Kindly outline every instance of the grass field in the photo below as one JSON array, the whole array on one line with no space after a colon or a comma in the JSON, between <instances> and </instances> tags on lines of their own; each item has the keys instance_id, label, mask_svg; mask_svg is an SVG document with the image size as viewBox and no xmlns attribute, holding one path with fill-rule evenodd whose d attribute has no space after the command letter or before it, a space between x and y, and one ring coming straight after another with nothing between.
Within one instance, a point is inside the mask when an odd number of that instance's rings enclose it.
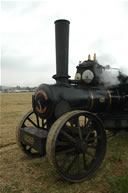
<instances>
[{"instance_id":1,"label":"grass field","mask_svg":"<svg viewBox=\"0 0 128 193\"><path fill-rule=\"evenodd\" d=\"M87 181L80 183L75 184L73 183L69 183L61 179L61 177L50 166L45 157L39 158L29 158L23 154L16 143L16 127L25 114L32 108L31 103L32 93L1 93L0 96L0 193L128 193L128 132L123 131L119 133L108 141L108 146L106 155L103 164L94 177Z\"/></svg>"}]
</instances>

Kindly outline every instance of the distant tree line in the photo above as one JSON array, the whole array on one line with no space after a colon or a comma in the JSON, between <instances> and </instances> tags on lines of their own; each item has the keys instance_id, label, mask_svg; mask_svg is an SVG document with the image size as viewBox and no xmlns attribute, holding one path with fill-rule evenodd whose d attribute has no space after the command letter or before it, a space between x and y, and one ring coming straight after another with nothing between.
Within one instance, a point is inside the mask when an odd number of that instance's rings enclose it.
<instances>
[{"instance_id":1,"label":"distant tree line","mask_svg":"<svg viewBox=\"0 0 128 193\"><path fill-rule=\"evenodd\" d=\"M16 91L35 91L36 89L36 87L27 87L29 86L25 87L18 86L14 87L4 86L0 86L0 91L3 92L8 92L13 91L11 92Z\"/></svg>"}]
</instances>

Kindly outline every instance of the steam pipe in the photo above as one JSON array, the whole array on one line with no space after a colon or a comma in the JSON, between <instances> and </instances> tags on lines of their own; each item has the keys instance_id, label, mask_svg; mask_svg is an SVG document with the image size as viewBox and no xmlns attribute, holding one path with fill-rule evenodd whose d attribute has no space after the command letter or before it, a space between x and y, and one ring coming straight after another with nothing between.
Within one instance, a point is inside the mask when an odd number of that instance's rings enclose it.
<instances>
[{"instance_id":1,"label":"steam pipe","mask_svg":"<svg viewBox=\"0 0 128 193\"><path fill-rule=\"evenodd\" d=\"M56 20L55 23L55 37L56 53L56 75L53 76L54 80L55 78L57 82L62 83L68 82L68 78L70 77L68 74L68 57L69 41L69 26L70 22L67 20Z\"/></svg>"}]
</instances>

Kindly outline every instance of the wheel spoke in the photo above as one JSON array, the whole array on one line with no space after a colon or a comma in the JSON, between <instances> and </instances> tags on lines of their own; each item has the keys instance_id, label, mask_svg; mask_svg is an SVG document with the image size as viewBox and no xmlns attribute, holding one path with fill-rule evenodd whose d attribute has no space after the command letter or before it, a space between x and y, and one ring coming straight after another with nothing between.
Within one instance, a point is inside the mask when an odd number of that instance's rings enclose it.
<instances>
[{"instance_id":1,"label":"wheel spoke","mask_svg":"<svg viewBox=\"0 0 128 193\"><path fill-rule=\"evenodd\" d=\"M64 128L64 129L68 129L72 135L72 137L78 135L78 128L75 126L71 127L73 126L68 126L67 124Z\"/></svg>"},{"instance_id":2,"label":"wheel spoke","mask_svg":"<svg viewBox=\"0 0 128 193\"><path fill-rule=\"evenodd\" d=\"M22 128L27 127L25 124L26 123L23 123Z\"/></svg>"},{"instance_id":3,"label":"wheel spoke","mask_svg":"<svg viewBox=\"0 0 128 193\"><path fill-rule=\"evenodd\" d=\"M68 149L70 148L63 150L61 150L57 151L56 154L57 155L69 153L75 152L75 150L77 149L73 148Z\"/></svg>"},{"instance_id":4,"label":"wheel spoke","mask_svg":"<svg viewBox=\"0 0 128 193\"><path fill-rule=\"evenodd\" d=\"M83 140L83 136L82 131L80 126L79 119L77 123L78 127L78 131L80 139Z\"/></svg>"},{"instance_id":5,"label":"wheel spoke","mask_svg":"<svg viewBox=\"0 0 128 193\"><path fill-rule=\"evenodd\" d=\"M73 166L77 159L79 155L80 154L76 154L72 161L69 165L67 169L66 168L66 172L69 172Z\"/></svg>"},{"instance_id":6,"label":"wheel spoke","mask_svg":"<svg viewBox=\"0 0 128 193\"><path fill-rule=\"evenodd\" d=\"M73 127L72 126L66 125L65 125L64 129L68 129L69 131L73 133L73 129L72 131Z\"/></svg>"},{"instance_id":7,"label":"wheel spoke","mask_svg":"<svg viewBox=\"0 0 128 193\"><path fill-rule=\"evenodd\" d=\"M85 138L85 142L86 141L91 133L92 133L93 129L94 128L89 129L91 128L88 128L88 132Z\"/></svg>"},{"instance_id":8,"label":"wheel spoke","mask_svg":"<svg viewBox=\"0 0 128 193\"><path fill-rule=\"evenodd\" d=\"M47 127L47 120L42 119L42 127L43 129L46 125ZM46 129L46 128L45 127L45 129Z\"/></svg>"},{"instance_id":9,"label":"wheel spoke","mask_svg":"<svg viewBox=\"0 0 128 193\"><path fill-rule=\"evenodd\" d=\"M36 127L38 126L28 117L27 120L28 120Z\"/></svg>"},{"instance_id":10,"label":"wheel spoke","mask_svg":"<svg viewBox=\"0 0 128 193\"><path fill-rule=\"evenodd\" d=\"M91 128L92 125L92 121L89 119L87 123L86 122L84 127L86 130Z\"/></svg>"},{"instance_id":11,"label":"wheel spoke","mask_svg":"<svg viewBox=\"0 0 128 193\"><path fill-rule=\"evenodd\" d=\"M84 168L86 171L87 168L85 156L85 153L83 153L83 160Z\"/></svg>"},{"instance_id":12,"label":"wheel spoke","mask_svg":"<svg viewBox=\"0 0 128 193\"><path fill-rule=\"evenodd\" d=\"M63 161L63 162L60 167L64 170L64 168L69 159L69 156L66 155Z\"/></svg>"},{"instance_id":13,"label":"wheel spoke","mask_svg":"<svg viewBox=\"0 0 128 193\"><path fill-rule=\"evenodd\" d=\"M37 126L40 127L39 122L39 118L36 114Z\"/></svg>"},{"instance_id":14,"label":"wheel spoke","mask_svg":"<svg viewBox=\"0 0 128 193\"><path fill-rule=\"evenodd\" d=\"M58 146L69 146L70 145L69 142L64 141L60 141L58 140L56 144Z\"/></svg>"},{"instance_id":15,"label":"wheel spoke","mask_svg":"<svg viewBox=\"0 0 128 193\"><path fill-rule=\"evenodd\" d=\"M76 139L67 133L68 132L62 131L61 133L70 141L73 143L76 143Z\"/></svg>"},{"instance_id":16,"label":"wheel spoke","mask_svg":"<svg viewBox=\"0 0 128 193\"><path fill-rule=\"evenodd\" d=\"M87 132L91 131L89 130L92 129L92 121L89 119L87 123L86 122L84 127L85 135L89 133Z\"/></svg>"},{"instance_id":17,"label":"wheel spoke","mask_svg":"<svg viewBox=\"0 0 128 193\"><path fill-rule=\"evenodd\" d=\"M95 137L88 138L87 142L89 142L93 141L93 142L97 139L99 139L99 136L93 136Z\"/></svg>"}]
</instances>

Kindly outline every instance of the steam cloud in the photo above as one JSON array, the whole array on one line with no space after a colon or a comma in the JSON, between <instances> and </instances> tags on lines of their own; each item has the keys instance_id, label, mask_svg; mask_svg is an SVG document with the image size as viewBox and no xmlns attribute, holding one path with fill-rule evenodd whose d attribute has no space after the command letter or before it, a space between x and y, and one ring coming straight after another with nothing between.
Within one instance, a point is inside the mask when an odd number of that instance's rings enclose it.
<instances>
[{"instance_id":1,"label":"steam cloud","mask_svg":"<svg viewBox=\"0 0 128 193\"><path fill-rule=\"evenodd\" d=\"M110 69L105 69L107 70L103 71L100 77L100 82L106 86L114 86L120 84L120 82L118 78L119 74L119 71L118 70Z\"/></svg>"},{"instance_id":2,"label":"steam cloud","mask_svg":"<svg viewBox=\"0 0 128 193\"><path fill-rule=\"evenodd\" d=\"M128 76L128 68L121 67L120 69L119 69L122 74L126 76Z\"/></svg>"},{"instance_id":3,"label":"steam cloud","mask_svg":"<svg viewBox=\"0 0 128 193\"><path fill-rule=\"evenodd\" d=\"M117 60L119 59L118 58L116 59L109 54L107 54L101 53L103 54L99 56L98 60L99 64L103 65L105 68L105 69L100 76L100 80L99 78L100 83L101 83L105 86L115 86L120 84L121 83L121 79L119 78L120 76L127 77L127 84L128 82L128 66L127 66L125 62L125 64L121 66L119 63L121 62ZM122 62L123 64L123 61Z\"/></svg>"}]
</instances>

